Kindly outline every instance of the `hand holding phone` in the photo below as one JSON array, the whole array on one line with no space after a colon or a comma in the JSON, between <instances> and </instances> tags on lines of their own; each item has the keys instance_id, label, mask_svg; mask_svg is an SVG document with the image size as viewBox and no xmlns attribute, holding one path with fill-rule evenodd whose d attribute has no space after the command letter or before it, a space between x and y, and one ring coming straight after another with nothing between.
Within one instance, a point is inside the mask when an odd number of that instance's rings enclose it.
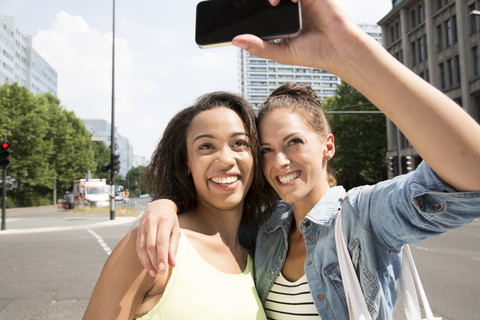
<instances>
[{"instance_id":1,"label":"hand holding phone","mask_svg":"<svg viewBox=\"0 0 480 320\"><path fill-rule=\"evenodd\" d=\"M242 34L253 34L265 40L279 39L293 37L299 34L302 28L300 3L293 3L289 0L281 0L277 6L273 6L266 0L208 0L200 2L197 6L196 27L196 43L202 48L212 47L230 44L232 39L236 36Z\"/></svg>"}]
</instances>

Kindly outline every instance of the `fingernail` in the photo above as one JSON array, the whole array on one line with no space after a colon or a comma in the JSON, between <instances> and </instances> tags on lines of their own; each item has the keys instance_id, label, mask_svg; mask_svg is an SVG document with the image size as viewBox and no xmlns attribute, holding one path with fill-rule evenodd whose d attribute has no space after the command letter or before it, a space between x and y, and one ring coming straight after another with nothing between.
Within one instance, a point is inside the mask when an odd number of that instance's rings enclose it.
<instances>
[{"instance_id":1,"label":"fingernail","mask_svg":"<svg viewBox=\"0 0 480 320\"><path fill-rule=\"evenodd\" d=\"M165 272L165 266L163 262L159 264L159 266L158 270L160 274L166 273Z\"/></svg>"}]
</instances>

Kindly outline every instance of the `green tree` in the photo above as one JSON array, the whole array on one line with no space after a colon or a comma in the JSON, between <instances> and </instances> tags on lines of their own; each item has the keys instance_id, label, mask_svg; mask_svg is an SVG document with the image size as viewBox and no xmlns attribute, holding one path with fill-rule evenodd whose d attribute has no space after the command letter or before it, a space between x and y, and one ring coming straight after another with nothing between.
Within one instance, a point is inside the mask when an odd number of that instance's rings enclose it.
<instances>
[{"instance_id":1,"label":"green tree","mask_svg":"<svg viewBox=\"0 0 480 320\"><path fill-rule=\"evenodd\" d=\"M336 172L339 184L343 185L347 190L353 187L366 184L373 184L387 178L386 157L387 142L386 137L386 120L384 114L362 114L328 113L330 111L379 111L364 95L343 81L336 91L336 96L327 99L324 105L335 137L336 153L332 161L332 165Z\"/></svg>"},{"instance_id":2,"label":"green tree","mask_svg":"<svg viewBox=\"0 0 480 320\"><path fill-rule=\"evenodd\" d=\"M84 177L87 171L95 168L94 155L90 138L91 134L86 130L82 122L73 113L63 109L58 98L48 93L35 96L24 87L13 84L4 84L0 89L0 115L2 119L0 123L0 130L2 134L8 135L8 139L11 144L11 163L7 173L19 182L19 188L9 193L9 206L23 206L52 204L52 194L55 187L59 195L71 187L73 180Z\"/></svg>"},{"instance_id":3,"label":"green tree","mask_svg":"<svg viewBox=\"0 0 480 320\"><path fill-rule=\"evenodd\" d=\"M110 164L111 151L110 150L105 144L105 143L98 141L92 143L93 153L94 153L95 165L95 171L94 173L92 172L95 176L99 178L103 178L109 180L110 178L110 173L108 172L102 172L102 165L105 164Z\"/></svg>"},{"instance_id":4,"label":"green tree","mask_svg":"<svg viewBox=\"0 0 480 320\"><path fill-rule=\"evenodd\" d=\"M128 188L131 196L136 197L140 196L142 194L146 193L146 188L144 175L145 167L143 166L138 166L129 170L126 175L125 181L125 187Z\"/></svg>"}]
</instances>

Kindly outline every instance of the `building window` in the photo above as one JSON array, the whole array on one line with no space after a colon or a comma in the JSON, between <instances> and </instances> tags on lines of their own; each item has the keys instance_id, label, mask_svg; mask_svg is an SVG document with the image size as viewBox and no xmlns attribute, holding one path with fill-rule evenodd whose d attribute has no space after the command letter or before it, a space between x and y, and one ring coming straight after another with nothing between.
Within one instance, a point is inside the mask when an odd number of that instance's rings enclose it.
<instances>
[{"instance_id":1,"label":"building window","mask_svg":"<svg viewBox=\"0 0 480 320\"><path fill-rule=\"evenodd\" d=\"M436 28L437 32L437 52L442 50L443 48L443 40L442 25L440 24L439 26L438 24Z\"/></svg>"},{"instance_id":2,"label":"building window","mask_svg":"<svg viewBox=\"0 0 480 320\"><path fill-rule=\"evenodd\" d=\"M473 14L470 13L475 10L475 4L473 4L469 6L468 10L470 14L470 30L471 34L476 33L477 31L477 15Z\"/></svg>"},{"instance_id":3,"label":"building window","mask_svg":"<svg viewBox=\"0 0 480 320\"><path fill-rule=\"evenodd\" d=\"M442 0L437 0L437 10L440 10L442 7Z\"/></svg>"},{"instance_id":4,"label":"building window","mask_svg":"<svg viewBox=\"0 0 480 320\"><path fill-rule=\"evenodd\" d=\"M452 25L453 39L453 43L457 43L458 41L458 35L457 22L457 18L455 14L453 17L452 15Z\"/></svg>"},{"instance_id":5,"label":"building window","mask_svg":"<svg viewBox=\"0 0 480 320\"><path fill-rule=\"evenodd\" d=\"M479 57L478 46L474 46L472 49L473 66L474 76L476 77L480 76L480 67L479 62L480 64Z\"/></svg>"},{"instance_id":6,"label":"building window","mask_svg":"<svg viewBox=\"0 0 480 320\"><path fill-rule=\"evenodd\" d=\"M426 38L422 37L418 39L419 59L420 62L424 61L426 59L425 44L425 39Z\"/></svg>"},{"instance_id":7,"label":"building window","mask_svg":"<svg viewBox=\"0 0 480 320\"><path fill-rule=\"evenodd\" d=\"M456 55L454 59L455 64L456 78L456 83L459 85L461 85L461 77L460 64L459 55Z\"/></svg>"},{"instance_id":8,"label":"building window","mask_svg":"<svg viewBox=\"0 0 480 320\"><path fill-rule=\"evenodd\" d=\"M453 59L448 59L447 61L447 65L448 75L447 73L448 79L448 85L450 88L454 86L454 66Z\"/></svg>"},{"instance_id":9,"label":"building window","mask_svg":"<svg viewBox=\"0 0 480 320\"><path fill-rule=\"evenodd\" d=\"M451 21L450 19L446 21L445 22L446 41L446 45L447 47L452 45L453 41L451 40L453 39L452 34L452 30Z\"/></svg>"},{"instance_id":10,"label":"building window","mask_svg":"<svg viewBox=\"0 0 480 320\"><path fill-rule=\"evenodd\" d=\"M419 3L417 11L418 21L419 24L423 22L424 20L424 13L423 6L424 5L420 4Z\"/></svg>"},{"instance_id":11,"label":"building window","mask_svg":"<svg viewBox=\"0 0 480 320\"><path fill-rule=\"evenodd\" d=\"M412 9L411 12L411 27L413 30L417 24L416 14L415 9Z\"/></svg>"},{"instance_id":12,"label":"building window","mask_svg":"<svg viewBox=\"0 0 480 320\"><path fill-rule=\"evenodd\" d=\"M453 37L452 36L452 23L449 18L446 22L445 20L445 37L446 43L444 44L448 47L451 46L453 42L452 41Z\"/></svg>"},{"instance_id":13,"label":"building window","mask_svg":"<svg viewBox=\"0 0 480 320\"><path fill-rule=\"evenodd\" d=\"M415 41L411 43L411 50L412 62L412 66L415 66L417 62L416 59L416 45Z\"/></svg>"},{"instance_id":14,"label":"building window","mask_svg":"<svg viewBox=\"0 0 480 320\"><path fill-rule=\"evenodd\" d=\"M440 75L440 79L441 89L445 89L446 87L445 71L444 67L444 63L440 63L439 66Z\"/></svg>"},{"instance_id":15,"label":"building window","mask_svg":"<svg viewBox=\"0 0 480 320\"><path fill-rule=\"evenodd\" d=\"M395 26L395 31L396 39L400 39L400 35L401 33L400 28L400 24L398 21Z\"/></svg>"}]
</instances>

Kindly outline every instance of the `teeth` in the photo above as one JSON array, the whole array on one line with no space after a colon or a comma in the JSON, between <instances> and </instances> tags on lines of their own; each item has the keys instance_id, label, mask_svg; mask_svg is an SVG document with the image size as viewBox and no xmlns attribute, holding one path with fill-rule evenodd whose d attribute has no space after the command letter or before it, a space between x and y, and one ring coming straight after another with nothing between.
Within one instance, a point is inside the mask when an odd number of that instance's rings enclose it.
<instances>
[{"instance_id":1,"label":"teeth","mask_svg":"<svg viewBox=\"0 0 480 320\"><path fill-rule=\"evenodd\" d=\"M218 177L212 178L212 181L219 184L230 184L239 180L238 176L231 176L229 177Z\"/></svg>"},{"instance_id":2,"label":"teeth","mask_svg":"<svg viewBox=\"0 0 480 320\"><path fill-rule=\"evenodd\" d=\"M282 184L286 184L290 183L294 180L299 176L299 173L297 172L284 176L280 176L278 177L280 181Z\"/></svg>"}]
</instances>

